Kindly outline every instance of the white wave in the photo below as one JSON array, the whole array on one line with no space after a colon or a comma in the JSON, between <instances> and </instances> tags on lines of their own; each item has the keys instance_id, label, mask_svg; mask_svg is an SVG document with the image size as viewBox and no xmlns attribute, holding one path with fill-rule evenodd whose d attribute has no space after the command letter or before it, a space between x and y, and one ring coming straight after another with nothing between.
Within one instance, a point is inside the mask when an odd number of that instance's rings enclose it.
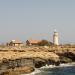
<instances>
[{"instance_id":1,"label":"white wave","mask_svg":"<svg viewBox=\"0 0 75 75\"><path fill-rule=\"evenodd\" d=\"M65 64L60 64L59 68L60 67L66 67L71 66L75 66L75 63L69 63Z\"/></svg>"},{"instance_id":2,"label":"white wave","mask_svg":"<svg viewBox=\"0 0 75 75\"><path fill-rule=\"evenodd\" d=\"M65 63L58 65L60 66L50 65L46 65L40 68L41 69L48 68L52 68L63 67L75 66L75 63L70 63L64 64Z\"/></svg>"},{"instance_id":3,"label":"white wave","mask_svg":"<svg viewBox=\"0 0 75 75\"><path fill-rule=\"evenodd\" d=\"M42 67L39 69L46 68L53 68L57 66L54 65L46 65Z\"/></svg>"}]
</instances>

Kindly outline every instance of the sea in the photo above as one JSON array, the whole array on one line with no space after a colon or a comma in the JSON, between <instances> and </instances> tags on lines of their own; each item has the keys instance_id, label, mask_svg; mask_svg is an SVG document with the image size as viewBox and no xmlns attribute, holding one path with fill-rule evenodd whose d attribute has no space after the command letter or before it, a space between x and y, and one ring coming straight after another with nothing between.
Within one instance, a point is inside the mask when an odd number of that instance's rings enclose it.
<instances>
[{"instance_id":1,"label":"sea","mask_svg":"<svg viewBox=\"0 0 75 75\"><path fill-rule=\"evenodd\" d=\"M60 66L48 65L50 66L47 65L37 69L35 69L35 71L29 74L21 74L24 75L75 75L75 64L61 64Z\"/></svg>"}]
</instances>

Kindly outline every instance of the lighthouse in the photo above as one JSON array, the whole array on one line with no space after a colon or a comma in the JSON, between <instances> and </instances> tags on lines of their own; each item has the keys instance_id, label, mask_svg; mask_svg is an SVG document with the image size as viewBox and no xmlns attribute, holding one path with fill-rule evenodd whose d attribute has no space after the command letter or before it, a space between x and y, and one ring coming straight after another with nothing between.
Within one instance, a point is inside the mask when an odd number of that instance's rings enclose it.
<instances>
[{"instance_id":1,"label":"lighthouse","mask_svg":"<svg viewBox=\"0 0 75 75\"><path fill-rule=\"evenodd\" d=\"M53 41L54 45L59 45L58 40L58 33L55 29L53 36Z\"/></svg>"}]
</instances>

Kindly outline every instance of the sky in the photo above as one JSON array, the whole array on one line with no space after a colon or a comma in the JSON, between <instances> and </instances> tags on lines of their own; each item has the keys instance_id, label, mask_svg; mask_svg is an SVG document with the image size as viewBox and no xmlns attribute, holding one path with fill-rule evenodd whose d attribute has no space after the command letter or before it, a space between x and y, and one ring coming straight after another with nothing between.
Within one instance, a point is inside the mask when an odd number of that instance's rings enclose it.
<instances>
[{"instance_id":1,"label":"sky","mask_svg":"<svg viewBox=\"0 0 75 75\"><path fill-rule=\"evenodd\" d=\"M46 39L52 41L53 35L54 30L56 29L59 34L59 43L75 43L75 0L0 0L0 43L2 43L15 39L19 39L24 42L28 39Z\"/></svg>"}]
</instances>

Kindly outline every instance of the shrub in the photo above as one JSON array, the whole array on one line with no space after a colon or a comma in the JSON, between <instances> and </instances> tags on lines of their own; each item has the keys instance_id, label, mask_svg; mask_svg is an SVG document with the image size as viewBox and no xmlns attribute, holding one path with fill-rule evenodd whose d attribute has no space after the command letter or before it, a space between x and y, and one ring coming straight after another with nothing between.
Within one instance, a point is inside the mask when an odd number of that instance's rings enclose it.
<instances>
[{"instance_id":1,"label":"shrub","mask_svg":"<svg viewBox=\"0 0 75 75\"><path fill-rule=\"evenodd\" d=\"M52 43L46 40L43 40L37 44L40 46L48 46L52 45Z\"/></svg>"}]
</instances>

